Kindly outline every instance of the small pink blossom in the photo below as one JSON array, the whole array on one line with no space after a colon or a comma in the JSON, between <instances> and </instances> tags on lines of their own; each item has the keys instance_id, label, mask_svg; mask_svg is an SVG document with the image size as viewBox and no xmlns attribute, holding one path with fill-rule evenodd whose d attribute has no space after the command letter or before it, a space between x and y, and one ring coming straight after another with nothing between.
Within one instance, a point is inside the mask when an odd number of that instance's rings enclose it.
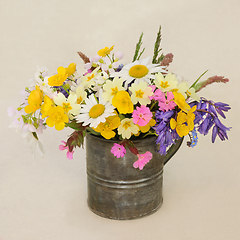
<instances>
[{"instance_id":1,"label":"small pink blossom","mask_svg":"<svg viewBox=\"0 0 240 240\"><path fill-rule=\"evenodd\" d=\"M59 150L63 151L63 150L67 149L67 154L66 154L68 159L73 159L73 155L74 151L70 152L68 146L67 146L65 141L60 141L65 145L59 145Z\"/></svg>"},{"instance_id":2,"label":"small pink blossom","mask_svg":"<svg viewBox=\"0 0 240 240\"><path fill-rule=\"evenodd\" d=\"M173 101L174 97L173 93L171 92L167 92L167 98L164 96L160 98L159 98L158 102L159 100L158 106L159 104L159 109L165 111L171 110L174 109L175 105L176 107L176 103Z\"/></svg>"},{"instance_id":3,"label":"small pink blossom","mask_svg":"<svg viewBox=\"0 0 240 240\"><path fill-rule=\"evenodd\" d=\"M115 143L114 144L114 145L111 149L111 153L114 154L115 157L119 158L124 156L126 152L126 151L125 147L119 144Z\"/></svg>"},{"instance_id":4,"label":"small pink blossom","mask_svg":"<svg viewBox=\"0 0 240 240\"><path fill-rule=\"evenodd\" d=\"M154 100L159 101L163 98L165 98L165 94L160 90L162 89L157 89L154 93L153 98Z\"/></svg>"},{"instance_id":5,"label":"small pink blossom","mask_svg":"<svg viewBox=\"0 0 240 240\"><path fill-rule=\"evenodd\" d=\"M121 60L123 57L124 56L122 52L116 52L114 55L115 59L117 60Z\"/></svg>"},{"instance_id":6,"label":"small pink blossom","mask_svg":"<svg viewBox=\"0 0 240 240\"><path fill-rule=\"evenodd\" d=\"M136 110L134 110L132 116L133 118L133 122L134 124L138 124L140 126L144 126L148 124L148 123L151 119L153 114L152 113L149 108L143 105L140 106L142 107L136 107Z\"/></svg>"},{"instance_id":7,"label":"small pink blossom","mask_svg":"<svg viewBox=\"0 0 240 240\"><path fill-rule=\"evenodd\" d=\"M137 157L138 155L138 159L137 161L133 163L133 167L135 168L139 168L141 171L145 165L152 159L152 153L148 151L146 153L142 154L138 154Z\"/></svg>"}]
</instances>

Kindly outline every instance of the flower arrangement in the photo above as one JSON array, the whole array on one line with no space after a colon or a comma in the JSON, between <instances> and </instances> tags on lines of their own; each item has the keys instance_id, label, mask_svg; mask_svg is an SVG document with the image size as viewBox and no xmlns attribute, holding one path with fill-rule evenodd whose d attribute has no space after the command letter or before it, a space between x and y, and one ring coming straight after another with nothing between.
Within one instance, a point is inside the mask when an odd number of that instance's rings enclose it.
<instances>
[{"instance_id":1,"label":"flower arrangement","mask_svg":"<svg viewBox=\"0 0 240 240\"><path fill-rule=\"evenodd\" d=\"M187 146L194 147L197 143L197 133L207 135L212 128L212 142L214 142L217 136L222 140L228 139L227 133L230 129L222 124L219 117L225 118L225 114L230 108L228 104L209 100L197 94L200 90L210 84L217 82L225 83L230 80L221 76L214 76L200 82L205 72L190 86L187 82L179 80L175 74L168 71L168 67L173 59L173 54L160 54L161 28L159 28L155 44L153 57L141 58L145 49L141 50L143 33L141 35L137 44L132 62L124 65L120 63L124 53L118 52L113 53L114 46L104 48L98 51L96 56L89 58L81 52L77 52L84 62L85 72L81 73L77 70L75 63L71 63L68 67L59 66L55 75L49 75L47 68L39 68L29 86L22 91L23 102L17 109L11 106L8 110L9 116L16 116L10 126L15 128L24 134L32 145L43 151L43 147L39 140L39 136L47 126L60 131L66 127L73 128L73 133L59 146L60 150L67 150L68 159L73 159L74 148L83 146L85 134L93 134L103 138L120 140L112 146L111 153L118 158L124 157L127 147L136 157L132 167L141 169L152 159L152 153L148 151L140 155L132 141L133 139L144 138L150 135L155 135L159 154L165 155L167 150L175 141L188 135Z\"/></svg>"}]
</instances>

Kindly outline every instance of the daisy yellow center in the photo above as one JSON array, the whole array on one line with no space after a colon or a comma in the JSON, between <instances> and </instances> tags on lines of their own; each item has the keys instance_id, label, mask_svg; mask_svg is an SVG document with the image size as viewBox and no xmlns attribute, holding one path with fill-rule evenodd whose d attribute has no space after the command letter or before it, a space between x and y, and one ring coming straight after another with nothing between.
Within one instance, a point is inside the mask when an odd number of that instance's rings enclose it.
<instances>
[{"instance_id":1,"label":"daisy yellow center","mask_svg":"<svg viewBox=\"0 0 240 240\"><path fill-rule=\"evenodd\" d=\"M129 71L129 75L132 77L137 78L141 78L147 75L149 71L147 67L144 65L135 65L131 67Z\"/></svg>"},{"instance_id":2,"label":"daisy yellow center","mask_svg":"<svg viewBox=\"0 0 240 240\"><path fill-rule=\"evenodd\" d=\"M63 103L63 108L66 113L68 113L72 108L70 104L71 103Z\"/></svg>"},{"instance_id":3,"label":"daisy yellow center","mask_svg":"<svg viewBox=\"0 0 240 240\"><path fill-rule=\"evenodd\" d=\"M160 85L162 88L166 88L170 86L168 83L168 81L164 82L162 80Z\"/></svg>"},{"instance_id":4,"label":"daisy yellow center","mask_svg":"<svg viewBox=\"0 0 240 240\"><path fill-rule=\"evenodd\" d=\"M141 90L137 90L139 91L135 91L136 97L139 98L143 98L144 92Z\"/></svg>"},{"instance_id":5,"label":"daisy yellow center","mask_svg":"<svg viewBox=\"0 0 240 240\"><path fill-rule=\"evenodd\" d=\"M126 131L130 126L131 128L131 123L128 121L127 121L123 124L123 129L124 127Z\"/></svg>"},{"instance_id":6,"label":"daisy yellow center","mask_svg":"<svg viewBox=\"0 0 240 240\"><path fill-rule=\"evenodd\" d=\"M89 116L92 118L96 118L100 116L104 113L105 109L104 105L100 104L97 104L95 105L91 108L89 112Z\"/></svg>"}]
</instances>

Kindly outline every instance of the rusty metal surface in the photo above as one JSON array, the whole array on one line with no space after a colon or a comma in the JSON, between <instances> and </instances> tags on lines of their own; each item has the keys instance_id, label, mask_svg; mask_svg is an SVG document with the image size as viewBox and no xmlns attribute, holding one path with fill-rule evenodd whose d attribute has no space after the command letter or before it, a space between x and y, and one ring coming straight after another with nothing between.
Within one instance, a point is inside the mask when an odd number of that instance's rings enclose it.
<instances>
[{"instance_id":1,"label":"rusty metal surface","mask_svg":"<svg viewBox=\"0 0 240 240\"><path fill-rule=\"evenodd\" d=\"M140 154L149 151L153 153L153 158L145 166L142 170L133 168L133 163L137 160L137 156L134 155L128 150L123 158L115 158L113 154L110 151L115 141L111 140L107 140L102 138L87 134L86 141L86 153L88 184L88 205L91 211L103 217L114 219L133 219L142 217L150 214L156 211L161 206L163 199L162 195L163 173L163 165L166 160L156 152L157 146L155 143L156 137L150 137L139 140L135 140L134 143Z\"/></svg>"}]
</instances>

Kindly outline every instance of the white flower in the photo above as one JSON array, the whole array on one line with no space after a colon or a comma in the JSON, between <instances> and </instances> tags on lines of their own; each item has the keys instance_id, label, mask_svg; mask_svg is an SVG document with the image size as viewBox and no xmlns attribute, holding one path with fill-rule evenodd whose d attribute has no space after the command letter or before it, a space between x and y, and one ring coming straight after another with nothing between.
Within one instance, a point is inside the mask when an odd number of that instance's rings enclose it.
<instances>
[{"instance_id":1,"label":"white flower","mask_svg":"<svg viewBox=\"0 0 240 240\"><path fill-rule=\"evenodd\" d=\"M105 57L107 58L103 58L103 61L105 61L101 64L100 65L102 70L107 71L110 73L112 72L116 72L114 70L115 67L116 69L119 65L119 63L115 62L112 63L109 58Z\"/></svg>"},{"instance_id":2,"label":"white flower","mask_svg":"<svg viewBox=\"0 0 240 240\"><path fill-rule=\"evenodd\" d=\"M46 129L46 127L43 123L45 122L41 119L37 119L39 120L36 120L36 122L32 122L32 124L30 123L25 124L22 129L23 133L26 132L30 131L30 132L34 133L35 131L37 134L41 134L44 132L42 131Z\"/></svg>"},{"instance_id":3,"label":"white flower","mask_svg":"<svg viewBox=\"0 0 240 240\"><path fill-rule=\"evenodd\" d=\"M164 92L170 91L176 88L177 88L178 81L175 75L171 73L168 73L165 77L160 73L159 73L155 75L155 81L154 81L156 86Z\"/></svg>"},{"instance_id":4,"label":"white flower","mask_svg":"<svg viewBox=\"0 0 240 240\"><path fill-rule=\"evenodd\" d=\"M99 68L99 67L95 69L90 73L87 73L83 76L80 78L81 86L82 84L84 88L90 88L94 86L96 82L95 83L96 78L100 76L101 74L102 73L98 72ZM79 82L78 80L78 85L80 85Z\"/></svg>"},{"instance_id":5,"label":"white flower","mask_svg":"<svg viewBox=\"0 0 240 240\"><path fill-rule=\"evenodd\" d=\"M89 61L90 59L90 62L86 63L84 66L85 69L91 69L93 67L97 67L95 66L99 65L99 60L102 58L98 55L94 55L96 56L90 57Z\"/></svg>"},{"instance_id":6,"label":"white flower","mask_svg":"<svg viewBox=\"0 0 240 240\"><path fill-rule=\"evenodd\" d=\"M135 83L139 83L140 81L144 81L150 84L150 79L153 79L154 77L153 73L159 72L166 73L168 73L163 69L166 67L160 66L157 64L148 64L150 57L144 59L135 61L135 62L125 65L120 72L118 72L112 73L112 76L119 76L126 80L125 85L125 87L134 80Z\"/></svg>"},{"instance_id":7,"label":"white flower","mask_svg":"<svg viewBox=\"0 0 240 240\"><path fill-rule=\"evenodd\" d=\"M114 54L114 59L115 57L114 61L117 62L117 61L122 59L124 55L123 54L122 52L117 52L115 53Z\"/></svg>"},{"instance_id":8,"label":"white flower","mask_svg":"<svg viewBox=\"0 0 240 240\"><path fill-rule=\"evenodd\" d=\"M76 89L77 100L76 102L77 104L81 104L87 97L87 95L86 91L85 91L83 86L78 86Z\"/></svg>"},{"instance_id":9,"label":"white flower","mask_svg":"<svg viewBox=\"0 0 240 240\"><path fill-rule=\"evenodd\" d=\"M54 98L54 102L59 106L63 107L64 111L68 116L71 119L73 119L73 115L75 116L79 113L80 105L76 103L77 99L77 94L73 92L71 92L67 99L61 92L56 96Z\"/></svg>"},{"instance_id":10,"label":"white flower","mask_svg":"<svg viewBox=\"0 0 240 240\"><path fill-rule=\"evenodd\" d=\"M177 87L173 90L180 93L184 96L185 100L188 97L190 97L195 100L198 101L200 100L200 98L196 93L194 88L192 88L194 87L190 88L188 83L186 82L181 82L181 83L177 85Z\"/></svg>"},{"instance_id":11,"label":"white flower","mask_svg":"<svg viewBox=\"0 0 240 240\"><path fill-rule=\"evenodd\" d=\"M35 158L38 155L40 155L42 158L45 151L42 144L38 138L37 139L37 135L34 136L32 132L28 131L25 136L22 137L26 137L27 140L33 155Z\"/></svg>"},{"instance_id":12,"label":"white flower","mask_svg":"<svg viewBox=\"0 0 240 240\"><path fill-rule=\"evenodd\" d=\"M126 118L122 120L120 126L118 128L118 134L123 136L121 137L124 139L128 139L130 138L132 134L137 134L139 131L139 127L133 123L132 118Z\"/></svg>"},{"instance_id":13,"label":"white flower","mask_svg":"<svg viewBox=\"0 0 240 240\"><path fill-rule=\"evenodd\" d=\"M189 88L189 86L187 82L181 82L181 84L180 82L174 90L175 91L182 94L186 100L187 97L186 92Z\"/></svg>"},{"instance_id":14,"label":"white flower","mask_svg":"<svg viewBox=\"0 0 240 240\"><path fill-rule=\"evenodd\" d=\"M188 96L197 101L200 101L200 97L196 94L195 89L196 88L191 87L193 88L191 88L186 91L187 95Z\"/></svg>"},{"instance_id":15,"label":"white flower","mask_svg":"<svg viewBox=\"0 0 240 240\"><path fill-rule=\"evenodd\" d=\"M114 107L108 102L103 101L100 93L99 104L95 98L94 94L91 94L85 101L86 104L82 104L81 106L80 113L76 118L77 122L80 123L82 122L84 127L85 126L90 124L90 127L96 128L100 122L105 122L107 117L115 114L114 111Z\"/></svg>"},{"instance_id":16,"label":"white flower","mask_svg":"<svg viewBox=\"0 0 240 240\"><path fill-rule=\"evenodd\" d=\"M146 105L145 106L151 102L150 98L149 97L153 95L152 88L148 86L149 85L145 82L140 82L139 84L133 83L129 89L132 93L131 95L131 99L134 105L135 104L138 102L142 105Z\"/></svg>"},{"instance_id":17,"label":"white flower","mask_svg":"<svg viewBox=\"0 0 240 240\"><path fill-rule=\"evenodd\" d=\"M112 80L107 80L105 84L103 86L104 91L102 95L105 101L110 101L111 103L113 98L119 91L123 91L126 89L123 86L123 79L118 77L116 77L111 81Z\"/></svg>"},{"instance_id":18,"label":"white flower","mask_svg":"<svg viewBox=\"0 0 240 240\"><path fill-rule=\"evenodd\" d=\"M23 128L24 124L24 122L22 116L22 115L27 114L24 111L24 109L21 109L19 112L18 110L13 108L14 107L10 107L9 109L8 107L8 115L11 117L15 117L11 124L10 123L9 128L15 128L17 132L21 132Z\"/></svg>"}]
</instances>

